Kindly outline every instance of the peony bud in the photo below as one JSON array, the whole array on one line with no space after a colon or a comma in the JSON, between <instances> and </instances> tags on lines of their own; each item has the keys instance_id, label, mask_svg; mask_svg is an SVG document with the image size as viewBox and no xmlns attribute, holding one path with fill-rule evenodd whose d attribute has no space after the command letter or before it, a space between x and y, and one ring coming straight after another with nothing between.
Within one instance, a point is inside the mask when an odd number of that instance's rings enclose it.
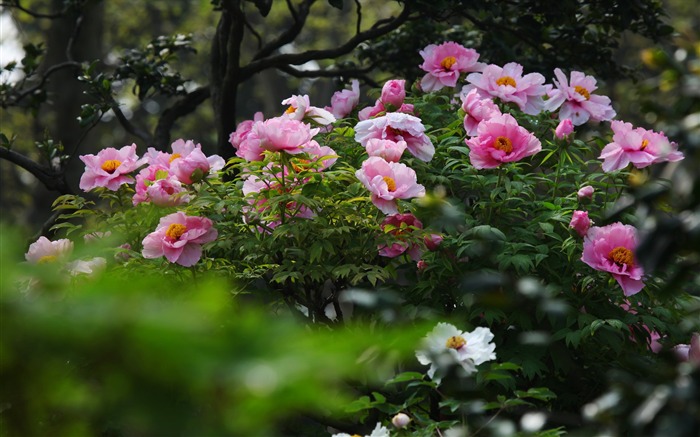
<instances>
[{"instance_id":1,"label":"peony bud","mask_svg":"<svg viewBox=\"0 0 700 437\"><path fill-rule=\"evenodd\" d=\"M578 190L577 195L579 199L587 198L591 198L594 192L595 191L593 187L589 185L582 187Z\"/></svg>"},{"instance_id":2,"label":"peony bud","mask_svg":"<svg viewBox=\"0 0 700 437\"><path fill-rule=\"evenodd\" d=\"M582 237L586 235L592 223L588 216L588 211L580 211L576 210L578 211L574 211L569 227L573 228L578 234Z\"/></svg>"},{"instance_id":3,"label":"peony bud","mask_svg":"<svg viewBox=\"0 0 700 437\"><path fill-rule=\"evenodd\" d=\"M572 133L574 129L573 124L571 120L567 118L562 120L561 121L555 130L555 134L558 139L562 139L566 137Z\"/></svg>"},{"instance_id":4,"label":"peony bud","mask_svg":"<svg viewBox=\"0 0 700 437\"><path fill-rule=\"evenodd\" d=\"M380 98L381 102L385 105L391 105L395 108L400 108L404 101L406 95L405 88L405 80L389 80L384 84Z\"/></svg>"},{"instance_id":5,"label":"peony bud","mask_svg":"<svg viewBox=\"0 0 700 437\"><path fill-rule=\"evenodd\" d=\"M397 428L401 429L406 427L410 422L411 420L409 416L403 413L398 413L393 417L391 421L393 425Z\"/></svg>"}]
</instances>

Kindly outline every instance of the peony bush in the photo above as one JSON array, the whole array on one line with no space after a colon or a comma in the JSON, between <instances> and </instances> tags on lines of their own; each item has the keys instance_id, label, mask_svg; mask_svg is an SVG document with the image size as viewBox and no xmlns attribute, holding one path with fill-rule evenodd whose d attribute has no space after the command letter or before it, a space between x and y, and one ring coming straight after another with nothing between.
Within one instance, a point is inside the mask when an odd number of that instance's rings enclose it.
<instances>
[{"instance_id":1,"label":"peony bush","mask_svg":"<svg viewBox=\"0 0 700 437\"><path fill-rule=\"evenodd\" d=\"M186 283L206 274L230 280L235 301L240 294L268 305L270 314L291 313L315 330L371 323L376 329L395 324L433 326L422 341L416 338L415 355L401 358L381 382L368 387L355 380L359 397L333 416L343 421L325 427L329 435L471 435L480 431L497 434L499 424L512 423L515 431L556 435L583 425L561 419L588 410L587 420L605 422L605 411L587 408L606 392L601 377L613 371L639 373L637 358L651 364L673 358L672 364L697 363L697 339L700 323L689 316L698 284L679 284L675 294L663 293L669 272L646 270L637 254L643 232L634 214L613 212L638 186L639 172L684 159L683 148L662 134L617 120L610 98L599 94L596 79L581 72L556 68L550 80L511 61L503 66L479 62L477 51L448 41L422 50L424 76L412 85L399 78L386 81L378 100L362 109L359 82L335 94L327 107L313 106L308 95L285 98L278 114L242 121L230 134L236 157L226 163L218 156L208 156L195 140L177 139L167 151L126 146L80 157L86 166L80 186L86 196L64 196L55 204L65 219L81 219L60 226L67 238L112 233L102 249L104 275L165 275ZM68 263L73 243L68 240L49 241L42 237L26 252L29 263ZM533 412L543 415L537 426L520 419ZM27 290L40 294L41 284L29 283Z\"/></svg>"}]
</instances>

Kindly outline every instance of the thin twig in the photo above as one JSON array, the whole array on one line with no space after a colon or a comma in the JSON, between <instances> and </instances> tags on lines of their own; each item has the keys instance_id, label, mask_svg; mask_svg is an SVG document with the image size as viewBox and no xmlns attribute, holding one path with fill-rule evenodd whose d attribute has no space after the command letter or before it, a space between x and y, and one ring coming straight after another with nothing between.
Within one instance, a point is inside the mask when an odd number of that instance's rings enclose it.
<instances>
[{"instance_id":1,"label":"thin twig","mask_svg":"<svg viewBox=\"0 0 700 437\"><path fill-rule=\"evenodd\" d=\"M4 2L0 3L0 6L10 8L14 8L23 12L35 18L40 18L53 19L61 17L67 13L70 8L70 3L67 2L61 11L54 13L48 14L35 12L26 8L21 5L19 0L10 3Z\"/></svg>"},{"instance_id":2,"label":"thin twig","mask_svg":"<svg viewBox=\"0 0 700 437\"><path fill-rule=\"evenodd\" d=\"M35 92L43 86L51 75L56 72L66 68L78 68L83 67L81 63L73 61L66 61L52 66L45 71L40 77L40 81L36 85L17 93L15 97L8 103L6 102L2 102L3 107L13 106L16 105L29 95Z\"/></svg>"},{"instance_id":3,"label":"thin twig","mask_svg":"<svg viewBox=\"0 0 700 437\"><path fill-rule=\"evenodd\" d=\"M126 131L142 140L147 143L151 143L152 139L151 135L143 129L139 128L129 121L119 107L118 103L114 102L111 107L117 119L122 126Z\"/></svg>"}]
</instances>

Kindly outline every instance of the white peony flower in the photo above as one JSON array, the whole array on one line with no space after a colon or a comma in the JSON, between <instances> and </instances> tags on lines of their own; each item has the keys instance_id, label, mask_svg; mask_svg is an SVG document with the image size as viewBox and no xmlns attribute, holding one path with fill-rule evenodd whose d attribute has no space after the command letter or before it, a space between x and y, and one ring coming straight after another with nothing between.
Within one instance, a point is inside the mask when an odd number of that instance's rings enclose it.
<instances>
[{"instance_id":1,"label":"white peony flower","mask_svg":"<svg viewBox=\"0 0 700 437\"><path fill-rule=\"evenodd\" d=\"M388 428L384 427L378 422L375 428L370 435L364 437L391 437ZM338 434L333 434L332 437L359 437L359 435L352 435L345 433L340 433Z\"/></svg>"},{"instance_id":2,"label":"white peony flower","mask_svg":"<svg viewBox=\"0 0 700 437\"><path fill-rule=\"evenodd\" d=\"M447 367L452 364L460 364L467 376L476 372L476 366L484 362L496 359L495 346L491 341L494 337L493 333L488 328L478 327L471 332L462 332L453 325L446 323L440 323L426 336L423 342L423 348L416 352L416 357L421 364L431 366L427 373L430 378L439 383L441 376L435 377L435 373L438 369Z\"/></svg>"}]
</instances>

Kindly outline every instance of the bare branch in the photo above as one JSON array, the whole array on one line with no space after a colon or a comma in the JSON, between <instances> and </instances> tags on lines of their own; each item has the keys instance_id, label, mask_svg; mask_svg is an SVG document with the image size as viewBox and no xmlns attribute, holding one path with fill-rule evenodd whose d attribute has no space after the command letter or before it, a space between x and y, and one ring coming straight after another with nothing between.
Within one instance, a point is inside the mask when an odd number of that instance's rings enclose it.
<instances>
[{"instance_id":1,"label":"bare branch","mask_svg":"<svg viewBox=\"0 0 700 437\"><path fill-rule=\"evenodd\" d=\"M189 93L184 97L176 102L169 108L164 111L161 115L155 130L151 143L152 146L159 150L164 150L170 142L170 132L176 120L192 112L203 102L211 96L211 91L209 86L197 88L197 89Z\"/></svg>"},{"instance_id":2,"label":"bare branch","mask_svg":"<svg viewBox=\"0 0 700 437\"><path fill-rule=\"evenodd\" d=\"M19 0L16 0L12 2L4 2L0 3L0 6L10 8L14 8L23 12L35 18L40 18L53 19L61 17L67 13L70 8L70 4L66 3L64 7L58 12L48 14L35 12L26 8L21 5Z\"/></svg>"},{"instance_id":3,"label":"bare branch","mask_svg":"<svg viewBox=\"0 0 700 437\"><path fill-rule=\"evenodd\" d=\"M16 105L28 96L32 94L44 86L49 77L54 73L63 69L70 68L81 68L82 64L78 62L71 61L68 61L53 65L49 68L40 76L40 80L37 84L18 93L11 99L7 103L6 101L0 102L3 108Z\"/></svg>"},{"instance_id":4,"label":"bare branch","mask_svg":"<svg viewBox=\"0 0 700 437\"><path fill-rule=\"evenodd\" d=\"M57 191L62 194L73 194L65 179L65 175L63 171L56 171L47 166L43 166L31 159L6 147L0 147L0 158L4 159L26 170L36 177L48 190Z\"/></svg>"},{"instance_id":5,"label":"bare branch","mask_svg":"<svg viewBox=\"0 0 700 437\"><path fill-rule=\"evenodd\" d=\"M262 38L261 36L250 23L245 15L243 15L244 22L245 26L256 39L257 41L257 48L259 51L262 47Z\"/></svg>"},{"instance_id":6,"label":"bare branch","mask_svg":"<svg viewBox=\"0 0 700 437\"><path fill-rule=\"evenodd\" d=\"M360 79L371 87L379 87L379 85L367 75L373 68L372 66L364 68L345 68L325 70L300 70L288 65L278 67L279 70L294 77L301 78L335 77L350 77Z\"/></svg>"},{"instance_id":7,"label":"bare branch","mask_svg":"<svg viewBox=\"0 0 700 437\"><path fill-rule=\"evenodd\" d=\"M267 44L253 57L253 61L259 60L265 58L273 53L281 47L294 41L304 27L307 18L311 7L316 0L305 0L299 7L299 12L295 11L289 0L287 4L294 21L291 26L274 40Z\"/></svg>"},{"instance_id":8,"label":"bare branch","mask_svg":"<svg viewBox=\"0 0 700 437\"><path fill-rule=\"evenodd\" d=\"M322 50L310 50L302 53L294 54L282 54L252 61L251 63L240 69L241 73L239 79L239 83L245 81L253 75L269 68L280 68L289 65L300 65L313 60L328 59L336 58L349 53L361 43L368 40L384 35L394 30L407 21L411 12L409 5L405 5L403 10L398 17L378 21L385 24L379 25L375 24L371 29L357 34L345 43L337 48Z\"/></svg>"},{"instance_id":9,"label":"bare branch","mask_svg":"<svg viewBox=\"0 0 700 437\"><path fill-rule=\"evenodd\" d=\"M356 32L358 35L361 31L362 13L362 9L361 5L360 0L355 0L356 8L357 19L356 24Z\"/></svg>"},{"instance_id":10,"label":"bare branch","mask_svg":"<svg viewBox=\"0 0 700 437\"><path fill-rule=\"evenodd\" d=\"M115 115L119 122L126 131L142 140L147 143L151 142L152 138L150 134L144 130L139 128L129 121L123 113L119 107L117 102L114 102L111 107Z\"/></svg>"}]
</instances>

